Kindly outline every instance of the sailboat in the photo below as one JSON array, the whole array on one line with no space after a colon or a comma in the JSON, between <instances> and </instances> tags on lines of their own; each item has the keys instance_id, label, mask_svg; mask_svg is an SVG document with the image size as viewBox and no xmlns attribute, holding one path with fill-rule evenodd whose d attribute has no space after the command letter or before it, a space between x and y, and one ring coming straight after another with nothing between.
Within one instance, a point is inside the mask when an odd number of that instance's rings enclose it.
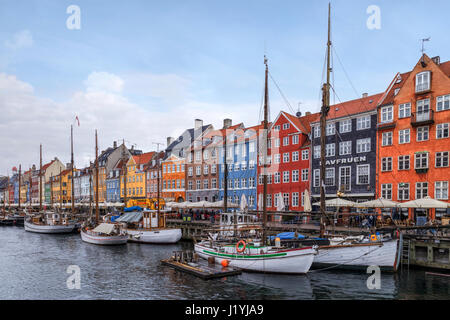
<instances>
[{"instance_id":1,"label":"sailboat","mask_svg":"<svg viewBox=\"0 0 450 320\"><path fill-rule=\"evenodd\" d=\"M267 245L266 227L267 219L267 177L266 173L267 167L266 162L267 149L268 109L268 66L266 57L264 57L265 71L264 126L263 136L264 154L264 167L263 181L264 185L263 202L263 213L262 226L259 231L262 231L262 237L255 237L254 226L249 230L246 240L242 236L238 242L228 240L220 241L220 239L211 237L199 242L194 245L195 252L201 257L207 259L212 257L219 263L249 271L258 272L289 274L304 274L308 272L312 264L317 251L315 246L308 246L297 248L289 248L281 246L281 242L276 242L274 246ZM225 133L224 144L224 163L225 167L224 172L225 175L224 212L227 212L227 163L226 146L227 136ZM243 233L245 229L241 225L240 232ZM235 237L237 240L237 233L235 230ZM234 223L236 224L237 220L235 216Z\"/></svg>"},{"instance_id":2,"label":"sailboat","mask_svg":"<svg viewBox=\"0 0 450 320\"><path fill-rule=\"evenodd\" d=\"M313 268L364 269L372 265L380 266L381 270L392 271L396 271L400 262L400 256L402 248L402 237L401 233L397 239L393 239L389 236L384 238L383 235L372 235L369 237L363 235L350 237L335 237L327 236L330 244L324 245L319 245L318 252L314 259ZM320 169L321 183L322 185L325 174L325 155L326 119L330 105L330 49L331 45L330 34L330 20L331 6L329 3L328 18L327 66L327 83L323 85L322 90L323 100L320 118L321 140L321 165ZM320 235L322 239L325 237L325 223L324 218L326 214L325 197L325 191L323 186L320 187L320 210L321 214L320 225Z\"/></svg>"},{"instance_id":3,"label":"sailboat","mask_svg":"<svg viewBox=\"0 0 450 320\"><path fill-rule=\"evenodd\" d=\"M40 187L39 191L40 203L40 209L38 215L33 215L24 221L24 226L25 230L30 232L51 234L60 233L70 233L76 231L79 223L71 220L68 214L49 211L43 211L42 204L42 145L40 145L40 161L39 180Z\"/></svg>"},{"instance_id":4,"label":"sailboat","mask_svg":"<svg viewBox=\"0 0 450 320\"><path fill-rule=\"evenodd\" d=\"M96 213L95 222L90 219L84 224L80 231L81 237L83 241L88 243L100 245L121 245L127 243L128 237L126 233L122 228L121 224L117 223L109 222L99 222L99 203L98 196L99 192L98 187L98 173L99 175L98 158L97 130L95 133L95 151L96 155L95 166L95 191Z\"/></svg>"}]
</instances>

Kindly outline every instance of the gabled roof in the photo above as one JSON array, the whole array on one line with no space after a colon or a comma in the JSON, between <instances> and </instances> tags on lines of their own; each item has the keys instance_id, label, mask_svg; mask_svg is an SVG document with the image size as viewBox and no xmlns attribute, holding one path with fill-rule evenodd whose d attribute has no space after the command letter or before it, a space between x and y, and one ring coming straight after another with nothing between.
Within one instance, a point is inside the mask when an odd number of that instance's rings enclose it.
<instances>
[{"instance_id":1,"label":"gabled roof","mask_svg":"<svg viewBox=\"0 0 450 320\"><path fill-rule=\"evenodd\" d=\"M54 160L53 160L50 162L42 166L42 169L45 173L45 170L53 164L56 160L55 158Z\"/></svg>"},{"instance_id":2,"label":"gabled roof","mask_svg":"<svg viewBox=\"0 0 450 320\"><path fill-rule=\"evenodd\" d=\"M195 128L191 128L184 131L182 135L181 135L166 148L166 152L165 156L167 157L177 145L183 142L184 142L185 136L188 136L185 138L188 138L191 143L196 139L199 135L195 136L196 132ZM203 134L205 130L213 126L210 123L209 125L205 125L201 127L200 132L200 134Z\"/></svg>"},{"instance_id":3,"label":"gabled roof","mask_svg":"<svg viewBox=\"0 0 450 320\"><path fill-rule=\"evenodd\" d=\"M146 164L150 161L155 153L154 151L150 152L149 152L138 155L134 155L132 156L137 165Z\"/></svg>"}]
</instances>

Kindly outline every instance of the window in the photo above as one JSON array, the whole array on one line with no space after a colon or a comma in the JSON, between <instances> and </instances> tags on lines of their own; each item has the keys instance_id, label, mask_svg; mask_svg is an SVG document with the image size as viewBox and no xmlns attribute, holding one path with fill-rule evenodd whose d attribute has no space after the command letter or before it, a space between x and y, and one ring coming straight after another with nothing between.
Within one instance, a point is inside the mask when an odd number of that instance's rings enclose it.
<instances>
[{"instance_id":1,"label":"window","mask_svg":"<svg viewBox=\"0 0 450 320\"><path fill-rule=\"evenodd\" d=\"M234 179L234 187L235 189L239 188L239 184L240 180L238 179Z\"/></svg>"},{"instance_id":2,"label":"window","mask_svg":"<svg viewBox=\"0 0 450 320\"><path fill-rule=\"evenodd\" d=\"M450 124L448 123L441 123L443 124L438 124L436 127L436 139L448 138L449 136L449 128Z\"/></svg>"},{"instance_id":3,"label":"window","mask_svg":"<svg viewBox=\"0 0 450 320\"><path fill-rule=\"evenodd\" d=\"M371 125L371 120L370 116L365 116L357 118L357 130L360 130L369 129Z\"/></svg>"},{"instance_id":4,"label":"window","mask_svg":"<svg viewBox=\"0 0 450 320\"><path fill-rule=\"evenodd\" d=\"M217 181L214 177L212 180L211 178L211 188L215 189L216 187L217 189Z\"/></svg>"},{"instance_id":5,"label":"window","mask_svg":"<svg viewBox=\"0 0 450 320\"><path fill-rule=\"evenodd\" d=\"M274 183L276 183L276 184L281 182L281 176L280 172L275 172L274 175Z\"/></svg>"},{"instance_id":6,"label":"window","mask_svg":"<svg viewBox=\"0 0 450 320\"><path fill-rule=\"evenodd\" d=\"M288 153L283 153L283 163L285 163L289 162L289 158L290 154Z\"/></svg>"},{"instance_id":7,"label":"window","mask_svg":"<svg viewBox=\"0 0 450 320\"><path fill-rule=\"evenodd\" d=\"M274 157L274 162L275 164L279 164L280 162L280 154L275 154Z\"/></svg>"},{"instance_id":8,"label":"window","mask_svg":"<svg viewBox=\"0 0 450 320\"><path fill-rule=\"evenodd\" d=\"M274 125L274 129L275 131L279 131L280 129L280 125L276 125L275 127Z\"/></svg>"},{"instance_id":9,"label":"window","mask_svg":"<svg viewBox=\"0 0 450 320\"><path fill-rule=\"evenodd\" d=\"M278 138L273 139L275 140L274 144L275 143L274 145L277 149L280 145L280 139Z\"/></svg>"},{"instance_id":10,"label":"window","mask_svg":"<svg viewBox=\"0 0 450 320\"><path fill-rule=\"evenodd\" d=\"M242 148L241 146L242 152L242 157L246 157L247 154L246 149L247 151L246 144L242 144Z\"/></svg>"},{"instance_id":11,"label":"window","mask_svg":"<svg viewBox=\"0 0 450 320\"><path fill-rule=\"evenodd\" d=\"M448 181L436 181L435 184L435 199L444 200L448 200Z\"/></svg>"},{"instance_id":12,"label":"window","mask_svg":"<svg viewBox=\"0 0 450 320\"><path fill-rule=\"evenodd\" d=\"M392 122L393 120L393 107L392 105L390 106L386 106L381 108L381 117L380 121L381 123L385 123Z\"/></svg>"},{"instance_id":13,"label":"window","mask_svg":"<svg viewBox=\"0 0 450 320\"><path fill-rule=\"evenodd\" d=\"M309 158L309 150L302 150L302 160L308 160Z\"/></svg>"},{"instance_id":14,"label":"window","mask_svg":"<svg viewBox=\"0 0 450 320\"><path fill-rule=\"evenodd\" d=\"M299 180L299 170L293 170L292 173L292 182L298 182Z\"/></svg>"},{"instance_id":15,"label":"window","mask_svg":"<svg viewBox=\"0 0 450 320\"><path fill-rule=\"evenodd\" d=\"M290 124L288 123L284 123L282 126L283 130L286 130L290 128Z\"/></svg>"},{"instance_id":16,"label":"window","mask_svg":"<svg viewBox=\"0 0 450 320\"><path fill-rule=\"evenodd\" d=\"M314 174L313 185L315 187L319 187L320 185L320 169L314 169L313 176Z\"/></svg>"},{"instance_id":17,"label":"window","mask_svg":"<svg viewBox=\"0 0 450 320\"><path fill-rule=\"evenodd\" d=\"M209 166L208 165L204 165L203 172L204 175L208 175L209 171Z\"/></svg>"},{"instance_id":18,"label":"window","mask_svg":"<svg viewBox=\"0 0 450 320\"><path fill-rule=\"evenodd\" d=\"M302 175L301 177L302 181L308 181L309 175L309 169L302 169L301 175Z\"/></svg>"},{"instance_id":19,"label":"window","mask_svg":"<svg viewBox=\"0 0 450 320\"><path fill-rule=\"evenodd\" d=\"M410 103L406 103L404 104L400 104L399 107L399 118L403 118L410 117L411 115L411 105Z\"/></svg>"},{"instance_id":20,"label":"window","mask_svg":"<svg viewBox=\"0 0 450 320\"><path fill-rule=\"evenodd\" d=\"M286 209L289 205L289 193L283 193L283 202Z\"/></svg>"},{"instance_id":21,"label":"window","mask_svg":"<svg viewBox=\"0 0 450 320\"><path fill-rule=\"evenodd\" d=\"M283 183L289 183L289 179L290 173L289 171L284 171L283 174Z\"/></svg>"},{"instance_id":22,"label":"window","mask_svg":"<svg viewBox=\"0 0 450 320\"><path fill-rule=\"evenodd\" d=\"M340 122L340 130L339 128L340 133L344 133L351 132L351 119L347 119L349 120L344 120Z\"/></svg>"},{"instance_id":23,"label":"window","mask_svg":"<svg viewBox=\"0 0 450 320\"><path fill-rule=\"evenodd\" d=\"M255 150L255 143L254 142L250 142L249 145L249 152L254 152Z\"/></svg>"},{"instance_id":24,"label":"window","mask_svg":"<svg viewBox=\"0 0 450 320\"><path fill-rule=\"evenodd\" d=\"M326 157L330 157L335 156L335 145L334 143L332 144L326 144Z\"/></svg>"},{"instance_id":25,"label":"window","mask_svg":"<svg viewBox=\"0 0 450 320\"><path fill-rule=\"evenodd\" d=\"M437 97L437 101L436 110L438 111L449 110L450 108L450 94L448 95L446 95Z\"/></svg>"},{"instance_id":26,"label":"window","mask_svg":"<svg viewBox=\"0 0 450 320\"><path fill-rule=\"evenodd\" d=\"M357 142L357 153L370 152L371 146L371 140L370 138L367 138L363 139L358 139Z\"/></svg>"},{"instance_id":27,"label":"window","mask_svg":"<svg viewBox=\"0 0 450 320\"><path fill-rule=\"evenodd\" d=\"M428 152L419 152L415 154L415 169L427 169L428 167Z\"/></svg>"},{"instance_id":28,"label":"window","mask_svg":"<svg viewBox=\"0 0 450 320\"><path fill-rule=\"evenodd\" d=\"M272 205L272 196L271 194L267 194L266 197L266 203L267 207L271 207ZM261 195L260 197L262 197Z\"/></svg>"},{"instance_id":29,"label":"window","mask_svg":"<svg viewBox=\"0 0 450 320\"><path fill-rule=\"evenodd\" d=\"M201 151L196 151L195 154L195 159L196 161L200 161L201 159Z\"/></svg>"},{"instance_id":30,"label":"window","mask_svg":"<svg viewBox=\"0 0 450 320\"><path fill-rule=\"evenodd\" d=\"M211 174L215 174L217 169L215 164L211 165Z\"/></svg>"},{"instance_id":31,"label":"window","mask_svg":"<svg viewBox=\"0 0 450 320\"><path fill-rule=\"evenodd\" d=\"M418 100L416 103L416 121L423 121L430 120L430 100L428 99L424 99L422 100Z\"/></svg>"},{"instance_id":32,"label":"window","mask_svg":"<svg viewBox=\"0 0 450 320\"><path fill-rule=\"evenodd\" d=\"M448 167L449 165L449 152L447 151L445 152L438 152L436 153L435 164L436 168Z\"/></svg>"},{"instance_id":33,"label":"window","mask_svg":"<svg viewBox=\"0 0 450 320\"><path fill-rule=\"evenodd\" d=\"M416 185L416 199L420 199L425 197L428 196L428 182L417 182Z\"/></svg>"},{"instance_id":34,"label":"window","mask_svg":"<svg viewBox=\"0 0 450 320\"><path fill-rule=\"evenodd\" d=\"M298 144L299 142L299 135L297 134L295 135L293 135L292 138L292 144Z\"/></svg>"},{"instance_id":35,"label":"window","mask_svg":"<svg viewBox=\"0 0 450 320\"><path fill-rule=\"evenodd\" d=\"M392 145L393 141L393 133L391 132L383 132L382 135L382 146L387 146Z\"/></svg>"},{"instance_id":36,"label":"window","mask_svg":"<svg viewBox=\"0 0 450 320\"><path fill-rule=\"evenodd\" d=\"M298 207L299 203L299 193L297 192L293 192L292 195L292 207Z\"/></svg>"},{"instance_id":37,"label":"window","mask_svg":"<svg viewBox=\"0 0 450 320\"><path fill-rule=\"evenodd\" d=\"M381 197L387 200L392 200L392 184L381 184Z\"/></svg>"},{"instance_id":38,"label":"window","mask_svg":"<svg viewBox=\"0 0 450 320\"><path fill-rule=\"evenodd\" d=\"M298 161L299 159L299 153L298 151L294 151L292 154L292 161Z\"/></svg>"},{"instance_id":39,"label":"window","mask_svg":"<svg viewBox=\"0 0 450 320\"><path fill-rule=\"evenodd\" d=\"M249 188L255 188L255 177L250 177L248 180L249 184Z\"/></svg>"},{"instance_id":40,"label":"window","mask_svg":"<svg viewBox=\"0 0 450 320\"><path fill-rule=\"evenodd\" d=\"M410 156L408 155L398 156L398 170L409 170L410 168Z\"/></svg>"},{"instance_id":41,"label":"window","mask_svg":"<svg viewBox=\"0 0 450 320\"><path fill-rule=\"evenodd\" d=\"M418 142L423 141L425 141L429 139L429 127L427 126L423 126L425 127L418 127L417 130L417 140Z\"/></svg>"},{"instance_id":42,"label":"window","mask_svg":"<svg viewBox=\"0 0 450 320\"><path fill-rule=\"evenodd\" d=\"M340 142L339 147L339 155L348 155L352 153L351 149L352 143L351 141L342 141L344 142Z\"/></svg>"},{"instance_id":43,"label":"window","mask_svg":"<svg viewBox=\"0 0 450 320\"><path fill-rule=\"evenodd\" d=\"M241 188L247 188L247 179L243 178L242 180L241 178Z\"/></svg>"},{"instance_id":44,"label":"window","mask_svg":"<svg viewBox=\"0 0 450 320\"><path fill-rule=\"evenodd\" d=\"M196 180L196 190L200 190L201 188L201 180Z\"/></svg>"},{"instance_id":45,"label":"window","mask_svg":"<svg viewBox=\"0 0 450 320\"><path fill-rule=\"evenodd\" d=\"M402 130L399 130L399 144L409 143L410 141L410 129L406 129Z\"/></svg>"},{"instance_id":46,"label":"window","mask_svg":"<svg viewBox=\"0 0 450 320\"><path fill-rule=\"evenodd\" d=\"M334 135L335 133L335 123L330 123L326 124L326 134L327 136L331 135Z\"/></svg>"},{"instance_id":47,"label":"window","mask_svg":"<svg viewBox=\"0 0 450 320\"><path fill-rule=\"evenodd\" d=\"M392 158L390 157L386 158L382 158L381 161L381 171L392 171Z\"/></svg>"},{"instance_id":48,"label":"window","mask_svg":"<svg viewBox=\"0 0 450 320\"><path fill-rule=\"evenodd\" d=\"M283 146L288 146L289 144L289 136L285 137L283 137Z\"/></svg>"},{"instance_id":49,"label":"window","mask_svg":"<svg viewBox=\"0 0 450 320\"><path fill-rule=\"evenodd\" d=\"M340 174L339 181L339 188L340 186L341 190L348 191L351 189L351 167L347 166L348 167L340 167L339 170L339 176Z\"/></svg>"},{"instance_id":50,"label":"window","mask_svg":"<svg viewBox=\"0 0 450 320\"><path fill-rule=\"evenodd\" d=\"M416 83L415 90L416 92L420 92L425 91L430 89L430 71L427 71L419 73L416 76Z\"/></svg>"},{"instance_id":51,"label":"window","mask_svg":"<svg viewBox=\"0 0 450 320\"><path fill-rule=\"evenodd\" d=\"M201 166L196 166L196 174L197 176L201 175Z\"/></svg>"},{"instance_id":52,"label":"window","mask_svg":"<svg viewBox=\"0 0 450 320\"><path fill-rule=\"evenodd\" d=\"M409 183L399 183L398 186L398 200L409 200L409 187L410 187Z\"/></svg>"},{"instance_id":53,"label":"window","mask_svg":"<svg viewBox=\"0 0 450 320\"><path fill-rule=\"evenodd\" d=\"M357 168L357 184L369 184L369 177L370 165L368 164L364 165L358 165Z\"/></svg>"},{"instance_id":54,"label":"window","mask_svg":"<svg viewBox=\"0 0 450 320\"><path fill-rule=\"evenodd\" d=\"M313 126L314 138L316 138L320 137L320 133L321 129L320 131L320 126L315 126L314 128Z\"/></svg>"},{"instance_id":55,"label":"window","mask_svg":"<svg viewBox=\"0 0 450 320\"><path fill-rule=\"evenodd\" d=\"M325 186L334 186L335 184L335 168L326 168L325 173Z\"/></svg>"}]
</instances>

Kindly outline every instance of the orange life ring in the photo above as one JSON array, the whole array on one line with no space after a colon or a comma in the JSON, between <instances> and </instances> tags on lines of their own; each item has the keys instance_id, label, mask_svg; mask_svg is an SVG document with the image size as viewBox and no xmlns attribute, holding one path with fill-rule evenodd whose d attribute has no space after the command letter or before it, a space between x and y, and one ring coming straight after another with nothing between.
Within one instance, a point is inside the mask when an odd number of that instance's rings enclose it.
<instances>
[{"instance_id":1,"label":"orange life ring","mask_svg":"<svg viewBox=\"0 0 450 320\"><path fill-rule=\"evenodd\" d=\"M374 234L373 233L370 237L372 241L377 241L377 236Z\"/></svg>"},{"instance_id":2,"label":"orange life ring","mask_svg":"<svg viewBox=\"0 0 450 320\"><path fill-rule=\"evenodd\" d=\"M245 249L246 248L246 244L244 240L239 240L241 241L237 242L236 246L236 250L238 253L242 253ZM242 246L244 247L240 248L240 244L244 245Z\"/></svg>"}]
</instances>

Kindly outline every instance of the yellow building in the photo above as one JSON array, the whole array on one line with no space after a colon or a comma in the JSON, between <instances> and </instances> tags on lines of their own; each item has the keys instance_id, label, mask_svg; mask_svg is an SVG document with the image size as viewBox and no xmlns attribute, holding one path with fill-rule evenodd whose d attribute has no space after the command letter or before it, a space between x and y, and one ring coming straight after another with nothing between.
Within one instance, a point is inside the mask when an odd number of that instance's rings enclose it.
<instances>
[{"instance_id":1,"label":"yellow building","mask_svg":"<svg viewBox=\"0 0 450 320\"><path fill-rule=\"evenodd\" d=\"M144 169L144 165L150 162L155 152L150 152L139 155L134 155L129 158L127 164L127 174L126 176L127 180L126 184L127 192L127 200L134 199L146 199L146 174ZM124 175L121 178L121 196L123 200L124 194Z\"/></svg>"},{"instance_id":2,"label":"yellow building","mask_svg":"<svg viewBox=\"0 0 450 320\"><path fill-rule=\"evenodd\" d=\"M72 171L71 169L67 169L61 172L61 179L62 185L61 189L62 193L62 202L65 203L71 203L72 195ZM78 171L76 170L78 169L74 168L74 172Z\"/></svg>"},{"instance_id":3,"label":"yellow building","mask_svg":"<svg viewBox=\"0 0 450 320\"><path fill-rule=\"evenodd\" d=\"M51 176L50 179L50 193L51 191L50 196L52 198L50 202L51 203L55 204L59 204L61 200L60 195L60 190L61 192L60 185L60 176L58 175L56 176Z\"/></svg>"}]
</instances>

